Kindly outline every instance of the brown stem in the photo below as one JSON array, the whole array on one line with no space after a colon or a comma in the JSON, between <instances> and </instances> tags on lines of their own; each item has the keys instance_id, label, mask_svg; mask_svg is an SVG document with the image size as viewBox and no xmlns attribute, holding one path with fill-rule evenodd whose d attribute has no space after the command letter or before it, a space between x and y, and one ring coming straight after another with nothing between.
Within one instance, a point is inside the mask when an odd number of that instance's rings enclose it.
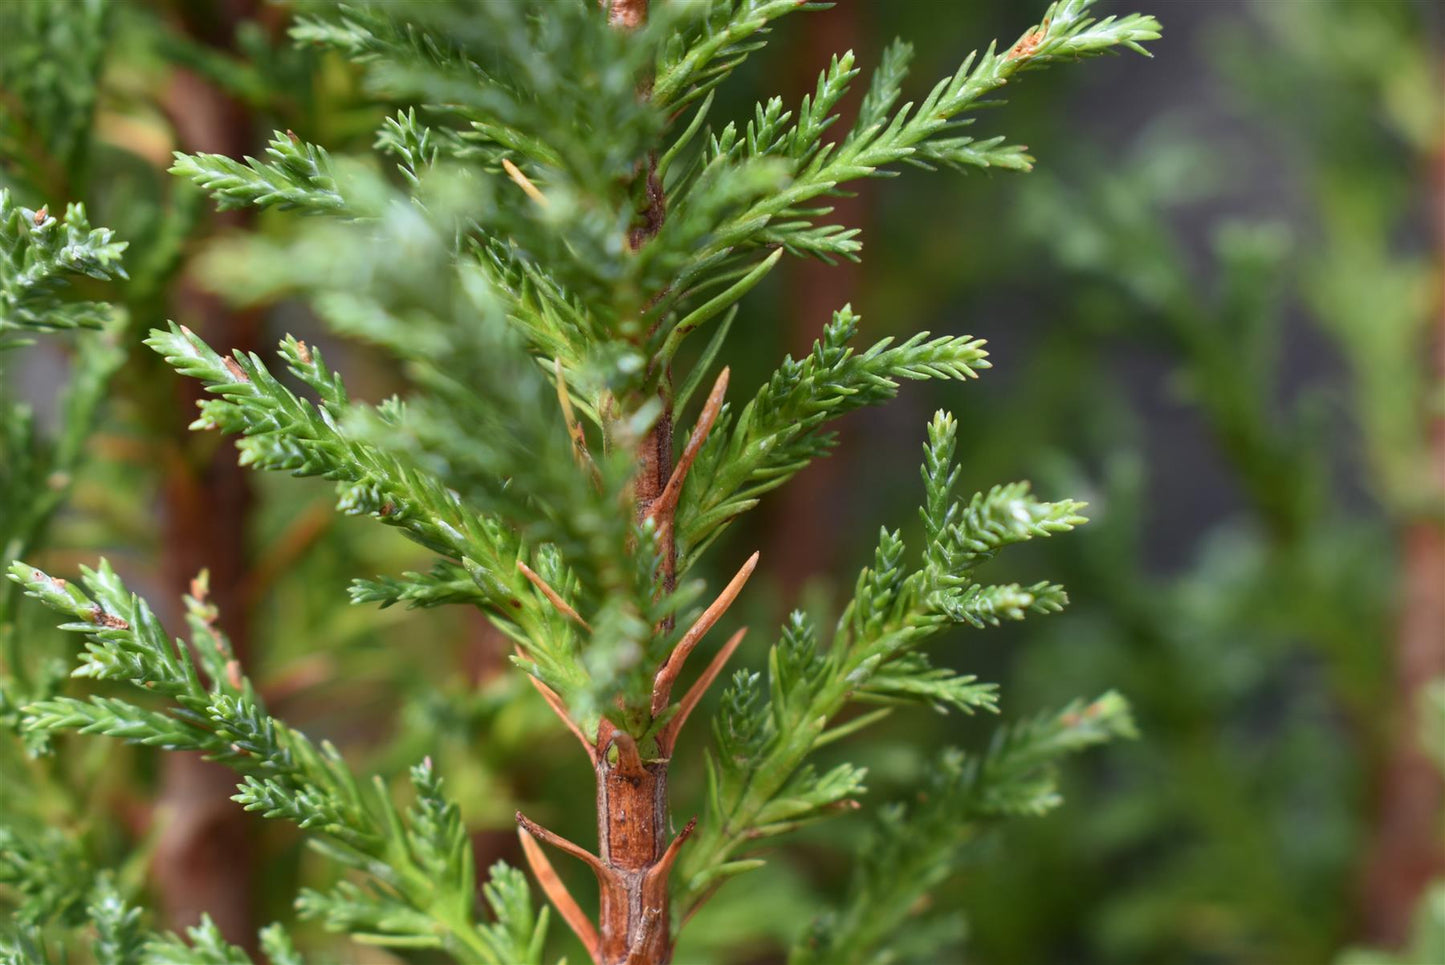
<instances>
[{"instance_id":1,"label":"brown stem","mask_svg":"<svg viewBox=\"0 0 1445 965\"><path fill-rule=\"evenodd\" d=\"M698 618L686 632L655 676L651 708L654 717L662 713L670 701L671 690L687 658L700 640L733 603L755 568L760 555L755 551L715 600Z\"/></svg>"},{"instance_id":2,"label":"brown stem","mask_svg":"<svg viewBox=\"0 0 1445 965\"><path fill-rule=\"evenodd\" d=\"M157 811L161 825L152 871L168 926L178 929L197 924L202 913L209 914L229 941L253 949L256 939L251 900L253 877L250 817L230 799L236 784L232 772L195 754L166 754ZM162 567L166 584L179 589L204 567L209 569L220 618L238 659L244 664L250 652L247 531L253 499L247 471L239 467L233 448L190 433L187 427L201 394L198 382L178 379L176 405L168 416L171 453L163 482ZM183 149L239 157L252 149L251 120L243 107L196 74L177 69L167 90L166 107ZM176 288L172 310L215 344L247 351L257 346L261 320L255 312L233 312L185 276ZM241 213L222 213L216 222L233 228L246 220Z\"/></svg>"},{"instance_id":3,"label":"brown stem","mask_svg":"<svg viewBox=\"0 0 1445 965\"><path fill-rule=\"evenodd\" d=\"M603 717L594 743L588 750L595 770L599 849L596 857L517 816L525 831L523 840L532 869L563 917L578 933L597 965L668 965L673 954L667 877L680 848L695 826L695 819L668 846L667 752L659 742L659 757L645 758L635 739ZM685 464L674 470L670 376L663 372L658 389L665 409L639 445L632 490L637 521L652 519L663 550L656 581L659 596L673 592L676 580L676 549L672 522L683 476L717 414L727 377L723 373L684 455ZM563 848L593 866L599 885L599 922L595 934L527 834ZM635 251L657 235L667 209L654 155L638 166L645 193L645 207L627 234L627 245ZM611 26L630 31L646 23L647 0L601 0ZM519 562L523 573L560 610L581 623L581 618L543 581ZM585 440L575 431L560 367L557 371L559 397L576 450L585 453ZM659 672L668 691L686 653L674 653ZM508 174L539 203L546 202L524 174L509 167ZM555 696L540 688L550 704L577 733L577 729ZM654 632L667 635L673 626L667 619ZM730 601L740 582L723 593ZM702 632L686 636L695 645ZM644 83L638 95L646 97L649 89Z\"/></svg>"},{"instance_id":4,"label":"brown stem","mask_svg":"<svg viewBox=\"0 0 1445 965\"><path fill-rule=\"evenodd\" d=\"M595 928L560 879L538 844L534 835L529 829L530 822L518 813L517 818L519 825L518 833L526 860L540 886L563 919L582 942L593 963L600 963L600 940Z\"/></svg>"},{"instance_id":5,"label":"brown stem","mask_svg":"<svg viewBox=\"0 0 1445 965\"><path fill-rule=\"evenodd\" d=\"M671 926L667 887L648 886L649 875L663 858L668 829L667 784L668 760L642 760L632 739L604 721L600 728L596 772L600 858L610 876L601 882L599 918L601 937L601 962L605 965L664 965L672 959Z\"/></svg>"},{"instance_id":6,"label":"brown stem","mask_svg":"<svg viewBox=\"0 0 1445 965\"><path fill-rule=\"evenodd\" d=\"M648 508L649 515L665 519L670 528L681 490L689 471L721 411L730 376L730 368L724 367L719 374L686 445L661 494Z\"/></svg>"},{"instance_id":7,"label":"brown stem","mask_svg":"<svg viewBox=\"0 0 1445 965\"><path fill-rule=\"evenodd\" d=\"M863 440L854 441L858 426L840 419L839 448L831 458L815 460L773 496L767 508L769 579L776 582L780 600L794 598L810 574L828 572L836 554L839 515L847 512L846 497L849 451L858 451ZM795 358L805 358L834 311L851 302L857 306L864 280L862 266L848 259L832 265L812 259L795 259L785 267L783 302L788 321L787 348ZM801 95L810 93L816 84L818 63L826 63L835 51L856 50L865 58L879 50L867 25L870 4L841 3L825 16L810 20L809 29L795 32L790 62L797 68L790 80ZM871 188L865 181L850 195L830 200L835 222L866 229ZM856 116L861 88L857 86L841 105L834 132L849 131Z\"/></svg>"},{"instance_id":8,"label":"brown stem","mask_svg":"<svg viewBox=\"0 0 1445 965\"><path fill-rule=\"evenodd\" d=\"M1445 802L1445 783L1417 739L1425 685L1445 675L1445 530L1437 516L1411 521L1402 532L1403 584L1394 656L1394 740L1380 777L1375 826L1365 868L1363 922L1368 941L1398 948L1407 940L1416 907L1431 881L1445 874L1445 853L1440 840L1441 807ZM1430 475L1427 481L1436 510L1445 487L1445 417L1431 419L1425 444ZM1445 304L1438 304L1432 349L1432 376L1445 380ZM1445 151L1443 147L1434 158L1436 213L1445 197ZM1441 257L1445 259L1445 221L1437 223Z\"/></svg>"}]
</instances>

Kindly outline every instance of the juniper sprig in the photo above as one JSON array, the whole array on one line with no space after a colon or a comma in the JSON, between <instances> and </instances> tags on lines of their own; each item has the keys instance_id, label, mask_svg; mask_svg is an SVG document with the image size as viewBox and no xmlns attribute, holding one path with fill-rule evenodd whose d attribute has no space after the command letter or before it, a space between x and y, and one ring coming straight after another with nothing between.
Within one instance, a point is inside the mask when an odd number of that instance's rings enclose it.
<instances>
[{"instance_id":1,"label":"juniper sprig","mask_svg":"<svg viewBox=\"0 0 1445 965\"><path fill-rule=\"evenodd\" d=\"M874 73L855 124L840 130L838 106L860 73L850 52L835 56L795 111L771 98L745 124L717 117L713 93L784 14L827 6L793 1L508 3L448 0L429 4L306 3L291 36L356 64L370 97L388 110L370 158L336 155L292 132L275 135L264 159L177 154L173 169L226 207L267 207L301 214L215 246L205 259L208 283L239 302L288 297L308 304L333 333L369 342L398 361L406 387L396 398L358 402L317 347L287 336L277 362L212 346L179 324L153 331L146 344L207 391L193 428L235 436L242 464L335 483L338 510L392 526L432 555L430 568L358 579L352 602L480 608L512 643L513 661L581 746L596 779L599 840L596 854L517 814L521 843L536 882L598 965L669 962L682 924L728 879L761 866L757 844L851 807L865 794L864 769L847 762L820 773L810 758L898 708L997 710L995 686L932 664L923 646L951 626L982 628L1062 608L1062 587L987 583L983 568L1004 547L1079 526L1081 503L1038 500L1022 482L957 498L958 422L941 412L927 428L921 546L910 556L899 532L886 530L829 637L795 613L761 671L736 670L714 721L703 813L677 828L671 814L668 771L681 731L742 641L706 642L755 572L757 553L718 561L733 576L719 587L695 576L730 524L831 446L830 421L895 396L902 380L971 380L989 364L980 339L924 334L854 346L861 320L842 306L805 359L790 359L737 410L728 401L727 336L746 318L747 297L786 255L860 258L858 231L830 221L830 201L856 182L913 168L1028 170L1033 160L1002 136L964 133L998 90L1032 70L1140 45L1159 36L1153 17L1090 18L1090 0L1059 1L1012 45L990 44L914 100L905 100L909 48L895 43ZM480 915L463 803L449 800L429 759L412 770L409 808L399 808L385 783L362 783L332 745L314 742L270 713L192 594L192 639L176 642L105 563L74 586L17 561L10 576L87 640L75 675L124 686L81 695L45 694L23 708L23 727L38 740L66 730L207 755L239 773L238 804L302 827L351 874L329 891L302 893L298 912L360 942L439 949L464 962L540 962L549 911L534 912L525 877L503 865L493 868ZM1113 696L1005 732L985 756L944 755L934 800L911 822L885 811L885 846L862 866L853 897L797 955L885 953L907 937L914 899L944 877L975 830L1001 816L1040 812L1056 803L1050 768L1061 754L1130 731L1121 699ZM110 273L120 249L71 212L67 247L23 261ZM208 924L187 937L148 937L144 953L188 961L243 961ZM34 328L83 324L85 310L51 305L41 267L33 280L5 284ZM108 956L123 961L140 942L130 915L107 896L92 909ZM542 844L587 863L599 883L595 918L569 893ZM283 934L269 931L265 949L275 962L296 960ZM840 720L851 703L874 704L872 712Z\"/></svg>"}]
</instances>

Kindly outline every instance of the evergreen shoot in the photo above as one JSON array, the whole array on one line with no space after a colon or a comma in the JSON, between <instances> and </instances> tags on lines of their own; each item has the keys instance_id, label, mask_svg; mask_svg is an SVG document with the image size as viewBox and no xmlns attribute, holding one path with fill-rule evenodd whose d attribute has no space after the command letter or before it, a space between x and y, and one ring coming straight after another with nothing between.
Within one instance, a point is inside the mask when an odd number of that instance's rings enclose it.
<instances>
[{"instance_id":1,"label":"evergreen shoot","mask_svg":"<svg viewBox=\"0 0 1445 965\"><path fill-rule=\"evenodd\" d=\"M747 296L785 257L860 258L858 231L831 220L832 202L860 180L917 168L1029 170L1034 160L1003 135L972 133L977 113L1026 72L1142 45L1160 35L1151 16L1092 17L1090 0L1056 2L1017 41L965 56L952 74L910 94L908 45L893 44L871 76L856 122L840 124L839 103L861 74L850 52L835 56L797 106L773 97L743 121L718 116L715 93L783 15L827 6L791 0L489 2L442 0L426 4L306 3L290 35L354 63L372 97L389 108L372 157L334 156L299 132L277 133L262 159L179 153L172 170L227 207L291 210L272 233L236 234L206 256L209 283L237 302L303 299L334 334L369 342L401 363L406 390L382 401L356 400L317 346L288 336L274 358L212 345L178 324L154 330L145 344L208 391L192 428L233 436L243 465L334 482L338 511L393 527L433 556L426 571L356 575L352 604L480 608L513 644L512 663L577 741L596 782L597 847L591 850L517 814L529 875L498 863L480 891L464 814L429 758L416 762L404 799L272 714L217 626L204 575L189 587L186 638L175 637L104 561L73 583L16 559L9 578L84 640L75 669L94 689L24 689L8 713L38 753L67 731L206 756L235 770L237 806L299 825L347 874L333 889L299 894L297 915L366 944L439 951L462 963L548 962L548 918L555 911L597 965L669 963L682 926L734 877L760 872L773 838L864 806L878 827L844 900L797 939L794 962L871 962L926 958L958 933L945 919L917 921L923 898L958 865L969 844L1002 818L1040 814L1059 803L1054 770L1062 756L1132 732L1127 707L1113 692L1000 730L985 753L945 752L911 804L874 808L860 765L819 766L816 753L897 711L997 712L1002 699L994 685L931 663L928 646L953 627L970 632L1059 611L1068 600L1058 584L992 582L989 563L1010 545L1062 535L1084 522L1081 502L1039 498L1025 482L960 494L956 454L969 432L943 411L926 427L918 536L886 528L832 629L794 612L759 670L729 667L746 631L724 626L759 557L720 539L732 523L830 448L833 419L893 398L904 380L970 381L989 365L981 340L952 335L860 342L860 317L841 305L807 357L787 360L749 397L730 382L727 335L747 321ZM98 961L247 962L208 922L181 936L149 933L104 874L67 880L62 840L25 836L0 847L0 880L27 896L25 921L91 922ZM99 325L102 306L58 297L67 275L118 276L122 246L73 207L62 221L0 199L0 334ZM697 815L675 813L668 772L684 729L720 677L726 677L707 750ZM572 896L548 854L578 859L596 875L597 901ZM9 940L8 961L44 961L43 935L23 928ZM273 963L301 961L284 931L268 928L259 946ZM104 375L82 367L76 390L91 405ZM46 510L22 483L23 534ZM37 480L75 458L64 442ZM30 543L7 535L7 559L26 555Z\"/></svg>"}]
</instances>

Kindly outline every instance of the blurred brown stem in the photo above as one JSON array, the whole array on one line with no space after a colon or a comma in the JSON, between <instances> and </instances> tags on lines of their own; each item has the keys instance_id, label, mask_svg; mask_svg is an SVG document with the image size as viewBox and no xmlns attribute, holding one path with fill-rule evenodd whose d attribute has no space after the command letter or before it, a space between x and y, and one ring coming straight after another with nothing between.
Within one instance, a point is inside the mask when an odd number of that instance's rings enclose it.
<instances>
[{"instance_id":1,"label":"blurred brown stem","mask_svg":"<svg viewBox=\"0 0 1445 965\"><path fill-rule=\"evenodd\" d=\"M190 753L165 755L157 815L162 822L152 871L168 927L178 929L195 924L208 913L228 940L248 949L256 945L252 903L251 818L233 801L235 778L226 768ZM171 422L165 429L173 447L162 485L162 571L166 585L179 590L202 568L210 569L213 597L220 611L220 622L243 666L252 655L249 621L247 534L253 499L247 471L239 467L233 447L194 437L187 428L201 394L198 382L177 379ZM253 124L245 108L200 76L178 68L173 73L164 103L182 149L240 157L253 149ZM214 344L244 351L257 347L261 321L256 313L232 311L187 274L175 287L171 311ZM224 8L225 41L251 4L237 3ZM237 227L249 220L245 214L232 212L216 215L221 226Z\"/></svg>"},{"instance_id":2,"label":"blurred brown stem","mask_svg":"<svg viewBox=\"0 0 1445 965\"><path fill-rule=\"evenodd\" d=\"M770 541L767 552L773 584L784 599L794 599L809 574L827 572L836 547L835 521L844 517L839 505L843 497L846 465L837 457L815 460L775 496L770 511ZM787 350L795 358L806 357L834 311L856 299L863 274L858 263L846 260L834 265L815 260L803 260L787 265L783 303L788 322ZM855 50L866 59L872 50L871 38L864 33L862 4L846 3L809 22L810 29L794 33L795 50L789 60L798 67L793 82L801 93L810 93L816 85L818 65L825 65L838 50ZM833 199L833 221L853 227L865 228L869 189L865 183L853 196ZM846 132L857 114L857 91L844 100L834 132ZM846 439L846 429L840 431L840 439Z\"/></svg>"},{"instance_id":3,"label":"blurred brown stem","mask_svg":"<svg viewBox=\"0 0 1445 965\"><path fill-rule=\"evenodd\" d=\"M1438 514L1445 494L1445 416L1436 413L1427 424L1426 454L1433 505L1422 518L1407 521L1400 536L1403 555L1400 611L1393 658L1392 743L1377 786L1376 817L1364 875L1363 926L1368 941L1390 947L1401 947L1408 939L1414 912L1430 881L1445 874L1445 835L1442 831L1442 809L1445 805L1445 781L1421 746L1419 738L1424 689L1433 680L1445 676L1445 525ZM1444 147L1433 158L1434 196L1442 269L1445 265L1445 156ZM1431 357L1436 386L1445 380L1445 299L1437 305Z\"/></svg>"}]
</instances>

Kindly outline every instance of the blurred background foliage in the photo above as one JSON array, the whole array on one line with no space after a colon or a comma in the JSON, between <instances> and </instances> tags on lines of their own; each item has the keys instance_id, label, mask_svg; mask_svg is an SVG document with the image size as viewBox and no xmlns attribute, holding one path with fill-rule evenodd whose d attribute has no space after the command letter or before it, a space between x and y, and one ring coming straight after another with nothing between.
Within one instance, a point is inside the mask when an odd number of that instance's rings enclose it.
<instances>
[{"instance_id":1,"label":"blurred background foliage","mask_svg":"<svg viewBox=\"0 0 1445 965\"><path fill-rule=\"evenodd\" d=\"M1165 22L1154 60L1119 58L1084 72L1050 72L1011 93L1007 127L1039 160L1030 173L870 184L843 217L864 227L865 264L791 266L771 278L734 329L733 382L750 388L785 354L805 352L832 311L848 300L872 337L928 330L988 338L995 367L978 384L908 387L898 405L852 415L840 448L726 538L764 550L760 577L739 606L766 628L801 591L806 608L831 618L876 535L860 519L914 527L917 447L934 408L959 414L964 487L1032 477L1045 496L1088 493L1094 523L1068 541L1039 541L1012 559L1068 586L1073 604L1061 617L989 636L939 659L1003 685L1009 717L1116 687L1131 699L1143 737L1074 765L1065 810L1011 828L975 849L964 873L937 900L966 910L967 961L1177 963L1445 962L1445 896L1421 903L1427 882L1442 873L1439 777L1417 747L1428 681L1445 673L1440 215L1445 182L1441 78L1443 17L1428 3L1346 0L1139 2ZM292 303L230 309L208 291L200 258L212 238L243 230L285 233L288 215L218 213L167 171L172 150L258 155L271 131L291 129L337 154L363 145L383 112L344 63L297 49L284 38L295 5L216 0L0 4L0 37L37 36L0 54L0 184L30 208L79 201L129 244L126 281L94 282L95 296L120 302L125 316L106 334L123 367L65 335L0 355L4 396L31 404L60 455L82 438L53 387L94 368L110 381L99 429L57 482L70 499L36 552L35 562L69 571L103 553L153 601L174 600L192 573L208 566L222 621L278 716L403 780L406 766L427 753L463 802L483 866L515 855L512 811L582 828L592 810L591 780L520 675L504 673L506 647L482 620L442 612L356 609L344 603L351 577L406 568L416 548L330 510L329 489L234 470L233 449L213 436L189 434L190 392L138 344L168 317L222 346L271 346L285 331L320 344L355 394L379 399L397 384L373 353L328 337ZM94 858L139 888L144 881L166 921L183 923L208 909L230 936L289 913L284 903L326 871L300 847L300 834L241 815L227 778L194 761L79 743L37 763L12 741L0 746L0 807L83 828ZM865 68L896 35L916 45L919 75L941 74L965 49L1015 33L1037 12L1010 1L844 4L821 14L786 19L717 116L742 118L782 77L798 95L809 89L829 55L852 47ZM773 962L823 893L837 894L849 869L803 841L746 887L725 891L689 929L678 961ZM850 749L870 766L870 799L916 782L941 743L978 741L968 719L902 714ZM24 626L27 688L49 687L66 647L58 634ZM382 961L387 952L333 947L340 960ZM861 835L864 821L840 820L814 835ZM734 923L778 942L738 947ZM0 625L16 619L13 599L0 600Z\"/></svg>"}]
</instances>

